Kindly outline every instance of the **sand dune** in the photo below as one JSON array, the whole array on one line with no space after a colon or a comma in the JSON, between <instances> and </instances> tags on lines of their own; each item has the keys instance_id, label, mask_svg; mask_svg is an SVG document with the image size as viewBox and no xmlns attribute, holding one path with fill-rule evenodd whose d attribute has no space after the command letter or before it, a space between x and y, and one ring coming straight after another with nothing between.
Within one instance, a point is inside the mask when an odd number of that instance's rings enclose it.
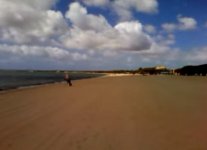
<instances>
[{"instance_id":1,"label":"sand dune","mask_svg":"<svg viewBox=\"0 0 207 150\"><path fill-rule=\"evenodd\" d=\"M70 87L65 84L56 84L12 91L0 94L0 150L207 150L207 78L203 77L182 77L148 76L144 77L140 76L129 76L127 77L112 77L83 80L73 82L74 87Z\"/></svg>"}]
</instances>

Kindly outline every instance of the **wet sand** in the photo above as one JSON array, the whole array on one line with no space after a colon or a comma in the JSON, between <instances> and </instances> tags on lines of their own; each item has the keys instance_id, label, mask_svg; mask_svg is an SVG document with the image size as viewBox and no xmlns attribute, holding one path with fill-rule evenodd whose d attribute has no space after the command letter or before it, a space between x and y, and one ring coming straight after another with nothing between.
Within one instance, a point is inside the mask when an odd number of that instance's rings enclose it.
<instances>
[{"instance_id":1,"label":"wet sand","mask_svg":"<svg viewBox=\"0 0 207 150\"><path fill-rule=\"evenodd\" d=\"M65 84L56 84L6 92L0 94L0 150L207 150L207 77L192 77L138 76L130 76L128 77L112 77L82 80L73 82L74 87L70 87Z\"/></svg>"}]
</instances>

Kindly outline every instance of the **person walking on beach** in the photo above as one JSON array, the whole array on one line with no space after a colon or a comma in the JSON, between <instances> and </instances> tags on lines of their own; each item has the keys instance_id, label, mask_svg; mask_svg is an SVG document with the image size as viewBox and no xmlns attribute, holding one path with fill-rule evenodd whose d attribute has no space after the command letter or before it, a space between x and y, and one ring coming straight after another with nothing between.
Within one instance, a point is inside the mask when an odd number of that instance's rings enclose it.
<instances>
[{"instance_id":1,"label":"person walking on beach","mask_svg":"<svg viewBox=\"0 0 207 150\"><path fill-rule=\"evenodd\" d=\"M67 82L69 86L72 86L71 79L68 73L66 73L64 77L65 81Z\"/></svg>"}]
</instances>

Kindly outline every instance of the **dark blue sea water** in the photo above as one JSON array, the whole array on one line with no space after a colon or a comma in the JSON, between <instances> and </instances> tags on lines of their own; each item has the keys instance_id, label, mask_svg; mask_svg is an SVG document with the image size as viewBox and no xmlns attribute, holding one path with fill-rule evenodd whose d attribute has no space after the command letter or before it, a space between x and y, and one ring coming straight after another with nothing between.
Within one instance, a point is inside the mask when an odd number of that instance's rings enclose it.
<instances>
[{"instance_id":1,"label":"dark blue sea water","mask_svg":"<svg viewBox=\"0 0 207 150\"><path fill-rule=\"evenodd\" d=\"M49 83L59 82L64 81L64 74L63 72L49 71L22 71L4 70L0 70L0 90L4 90L11 89L28 86L44 84ZM69 72L69 74L72 80L77 80L81 79L90 78L96 77L103 76L103 74L98 74L82 72Z\"/></svg>"}]
</instances>

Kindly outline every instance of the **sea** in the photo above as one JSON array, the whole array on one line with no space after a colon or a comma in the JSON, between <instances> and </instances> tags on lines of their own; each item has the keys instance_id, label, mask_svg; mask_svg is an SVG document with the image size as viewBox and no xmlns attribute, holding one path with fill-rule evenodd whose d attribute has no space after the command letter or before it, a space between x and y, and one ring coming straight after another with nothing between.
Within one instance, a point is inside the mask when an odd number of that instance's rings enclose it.
<instances>
[{"instance_id":1,"label":"sea","mask_svg":"<svg viewBox=\"0 0 207 150\"><path fill-rule=\"evenodd\" d=\"M30 86L46 84L51 83L61 82L64 81L64 72L62 71L43 71L25 70L0 70L0 91L6 90L13 89ZM99 77L104 76L104 74L94 73L85 72L75 71L70 71L72 72L68 72L72 80L78 80L82 79Z\"/></svg>"}]
</instances>

